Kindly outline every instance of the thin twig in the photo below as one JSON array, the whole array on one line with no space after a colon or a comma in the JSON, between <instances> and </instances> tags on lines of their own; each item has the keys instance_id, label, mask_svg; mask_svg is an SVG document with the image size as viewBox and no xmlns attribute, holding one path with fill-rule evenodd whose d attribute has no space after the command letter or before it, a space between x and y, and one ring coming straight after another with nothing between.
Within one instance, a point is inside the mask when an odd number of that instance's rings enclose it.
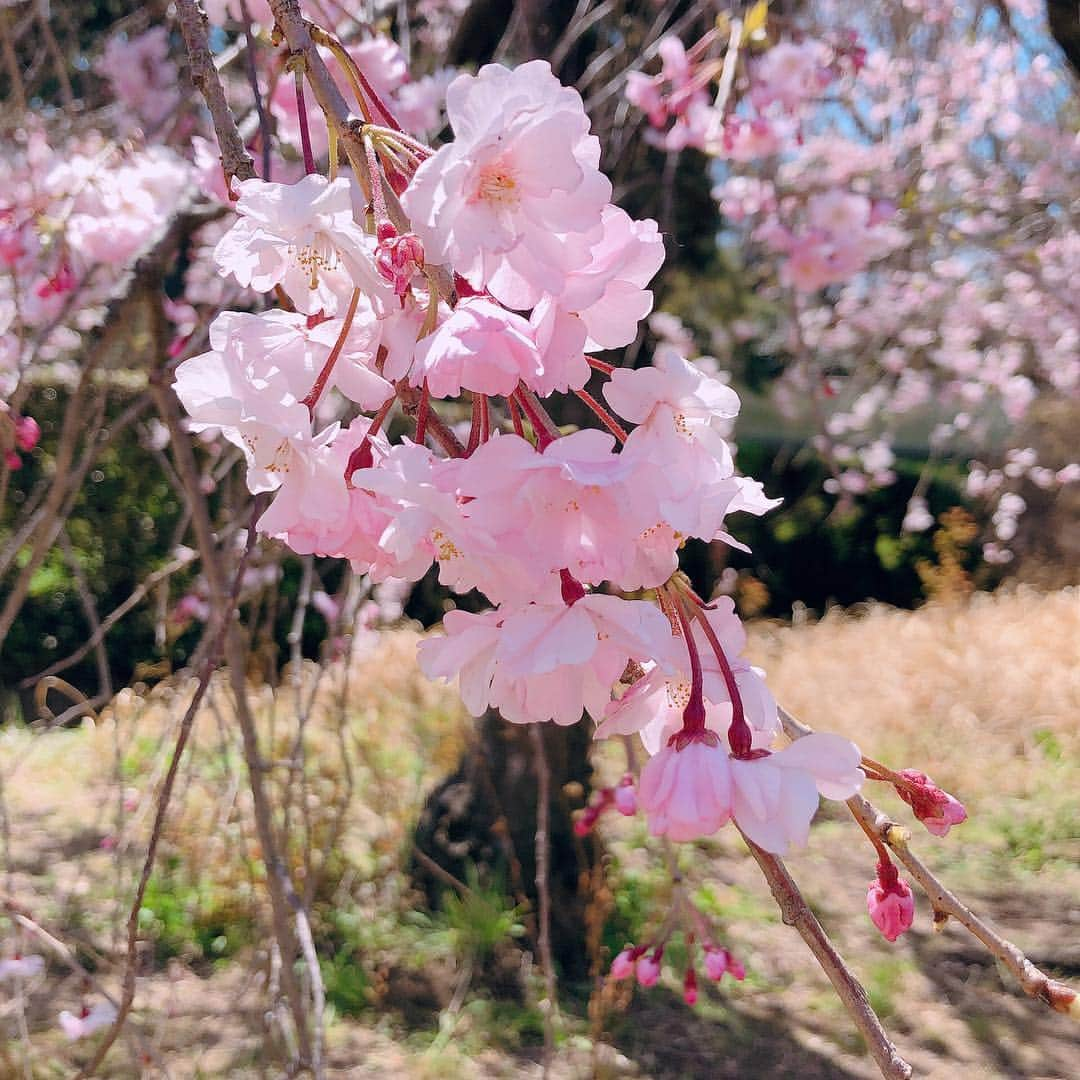
<instances>
[{"instance_id":1,"label":"thin twig","mask_svg":"<svg viewBox=\"0 0 1080 1080\"><path fill-rule=\"evenodd\" d=\"M544 1029L544 1077L549 1076L555 1046L553 1020L559 1013L556 979L551 944L551 922L549 820L550 812L550 770L547 760L540 725L530 724L529 733L533 745L537 782L537 808L535 842L535 882L537 890L539 922L537 944L544 978L546 1000L540 1003Z\"/></svg>"},{"instance_id":2,"label":"thin twig","mask_svg":"<svg viewBox=\"0 0 1080 1080\"><path fill-rule=\"evenodd\" d=\"M878 836L904 866L930 899L936 915L950 916L962 925L985 946L987 950L1013 974L1026 994L1044 1002L1056 1011L1080 1020L1080 995L1066 984L1050 978L1028 959L1022 950L999 934L954 895L909 847L910 834L861 795L856 795L846 802L858 822L868 833ZM798 720L781 707L779 713L785 733L789 739L795 740L812 733L813 729Z\"/></svg>"},{"instance_id":3,"label":"thin twig","mask_svg":"<svg viewBox=\"0 0 1080 1080\"><path fill-rule=\"evenodd\" d=\"M759 847L743 834L751 853L759 865L778 905L784 922L798 931L832 983L838 995L864 1039L882 1075L890 1080L905 1080L912 1076L912 1068L901 1056L887 1034L872 1007L864 989L839 954L780 859Z\"/></svg>"}]
</instances>

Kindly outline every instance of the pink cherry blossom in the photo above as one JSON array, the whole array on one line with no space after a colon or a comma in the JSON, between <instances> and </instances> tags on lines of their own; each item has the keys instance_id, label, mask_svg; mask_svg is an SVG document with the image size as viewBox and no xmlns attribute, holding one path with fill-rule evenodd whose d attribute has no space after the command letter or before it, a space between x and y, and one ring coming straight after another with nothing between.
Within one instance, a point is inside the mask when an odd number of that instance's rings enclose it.
<instances>
[{"instance_id":1,"label":"pink cherry blossom","mask_svg":"<svg viewBox=\"0 0 1080 1080\"><path fill-rule=\"evenodd\" d=\"M562 236L592 230L611 196L611 184L598 169L600 150L577 92L560 85L545 61L534 61L511 70L495 64L484 66L476 76L460 75L447 91L447 113L456 138L421 165L401 200L432 261L449 261L476 289L485 287L498 299L512 308L531 308L545 292L557 297L564 288L567 274L585 261L569 258Z\"/></svg>"},{"instance_id":2,"label":"pink cherry blossom","mask_svg":"<svg viewBox=\"0 0 1080 1080\"><path fill-rule=\"evenodd\" d=\"M252 179L240 183L236 209L240 218L219 242L213 256L223 272L232 275L241 284L265 292L280 284L301 313L313 314L323 311L331 315L343 308L353 287L361 287L380 311L385 305L386 287L373 262L375 243L354 221L349 179L340 177L332 182L314 173L290 185Z\"/></svg>"},{"instance_id":3,"label":"pink cherry blossom","mask_svg":"<svg viewBox=\"0 0 1080 1080\"><path fill-rule=\"evenodd\" d=\"M514 392L521 381L534 382L542 372L541 358L527 320L484 297L471 297L460 302L446 321L432 334L418 341L409 380L412 386L421 386L426 382L430 393L437 398L457 397L463 389L494 395L508 395Z\"/></svg>"},{"instance_id":4,"label":"pink cherry blossom","mask_svg":"<svg viewBox=\"0 0 1080 1080\"><path fill-rule=\"evenodd\" d=\"M552 720L562 725L578 722L584 710L599 716L614 684L629 660L670 652L670 627L663 615L650 603L591 593L572 604L531 604L519 611L467 615L458 612L444 622L446 636L421 643L420 666L431 677L449 678L460 671L467 708L478 717L488 706L498 707L506 719L519 723Z\"/></svg>"},{"instance_id":5,"label":"pink cherry blossom","mask_svg":"<svg viewBox=\"0 0 1080 1080\"><path fill-rule=\"evenodd\" d=\"M730 820L732 809L732 777L731 760L719 741L695 740L680 750L667 745L646 764L641 774L639 789L639 803L648 820L650 834L665 835L676 841L688 841L712 835Z\"/></svg>"},{"instance_id":6,"label":"pink cherry blossom","mask_svg":"<svg viewBox=\"0 0 1080 1080\"><path fill-rule=\"evenodd\" d=\"M811 821L817 809L819 792L827 798L842 800L849 798L859 790L865 777L860 769L861 755L855 744L838 736L825 733L814 733L798 740L784 750L761 757L731 760L732 790L732 816L748 838L772 854L785 855L791 845L806 846Z\"/></svg>"},{"instance_id":7,"label":"pink cherry blossom","mask_svg":"<svg viewBox=\"0 0 1080 1080\"><path fill-rule=\"evenodd\" d=\"M85 1006L76 1014L66 1010L60 1013L58 1019L61 1028L70 1040L80 1039L112 1024L117 1015L117 1010L111 1002L103 1001L90 1008Z\"/></svg>"},{"instance_id":8,"label":"pink cherry blossom","mask_svg":"<svg viewBox=\"0 0 1080 1080\"><path fill-rule=\"evenodd\" d=\"M42 956L35 954L20 955L16 955L0 960L0 981L13 978L21 979L30 978L39 974L45 969L45 962Z\"/></svg>"}]
</instances>

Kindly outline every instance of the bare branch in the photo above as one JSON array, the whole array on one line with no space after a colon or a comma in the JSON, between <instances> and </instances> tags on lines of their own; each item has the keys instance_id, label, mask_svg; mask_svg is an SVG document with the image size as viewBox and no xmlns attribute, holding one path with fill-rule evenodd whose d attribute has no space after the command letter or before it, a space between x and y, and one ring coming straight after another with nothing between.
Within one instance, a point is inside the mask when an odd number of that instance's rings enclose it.
<instances>
[{"instance_id":1,"label":"bare branch","mask_svg":"<svg viewBox=\"0 0 1080 1080\"><path fill-rule=\"evenodd\" d=\"M242 181L256 177L254 162L247 151L225 96L221 80L210 51L207 33L208 19L197 0L177 0L178 19L188 52L192 82L199 89L209 109L218 141L227 187L231 188L231 181L234 176Z\"/></svg>"},{"instance_id":2,"label":"bare branch","mask_svg":"<svg viewBox=\"0 0 1080 1080\"><path fill-rule=\"evenodd\" d=\"M951 916L983 944L991 954L1013 974L1026 994L1044 1002L1057 1011L1080 1020L1080 995L1066 984L1050 978L1028 959L1021 949L1000 935L961 901L936 876L909 847L910 832L890 819L860 794L846 801L852 813L868 833L878 835L924 891L931 902L936 916ZM813 729L798 720L781 707L778 712L786 734L792 741L812 733Z\"/></svg>"},{"instance_id":3,"label":"bare branch","mask_svg":"<svg viewBox=\"0 0 1080 1080\"><path fill-rule=\"evenodd\" d=\"M905 1080L912 1076L912 1068L900 1055L876 1015L862 986L839 954L780 859L759 847L743 834L751 853L761 868L780 910L784 922L798 931L832 983L837 993L864 1039L882 1075L890 1080Z\"/></svg>"}]
</instances>

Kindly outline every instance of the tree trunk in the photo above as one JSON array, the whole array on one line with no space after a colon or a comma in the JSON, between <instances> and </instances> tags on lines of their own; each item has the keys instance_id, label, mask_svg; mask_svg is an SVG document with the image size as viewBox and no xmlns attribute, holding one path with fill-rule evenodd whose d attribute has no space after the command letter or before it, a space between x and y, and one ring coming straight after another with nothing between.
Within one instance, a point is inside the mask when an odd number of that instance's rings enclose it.
<instances>
[{"instance_id":1,"label":"tree trunk","mask_svg":"<svg viewBox=\"0 0 1080 1080\"><path fill-rule=\"evenodd\" d=\"M478 869L481 881L501 881L508 895L529 907L535 937L535 914L538 909L535 882L535 836L537 817L537 775L535 758L527 727L507 723L493 709L478 723L476 736L463 755L457 770L434 790L426 802L414 835L417 849L460 881L466 881L471 866ZM584 724L565 727L544 723L542 730L552 792L549 819L551 926L552 952L562 977L580 981L588 975L588 956L585 948L587 893L581 886L597 855L594 839L574 836L571 813L588 799L592 771L587 754L591 738ZM430 905L437 908L449 885L422 860L413 858L412 881L425 892Z\"/></svg>"}]
</instances>

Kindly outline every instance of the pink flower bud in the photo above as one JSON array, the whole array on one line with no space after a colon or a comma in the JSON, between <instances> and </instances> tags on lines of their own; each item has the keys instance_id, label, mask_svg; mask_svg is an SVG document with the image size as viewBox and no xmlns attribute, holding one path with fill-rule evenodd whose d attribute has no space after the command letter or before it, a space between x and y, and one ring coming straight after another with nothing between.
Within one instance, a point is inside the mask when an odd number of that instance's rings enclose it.
<instances>
[{"instance_id":1,"label":"pink flower bud","mask_svg":"<svg viewBox=\"0 0 1080 1080\"><path fill-rule=\"evenodd\" d=\"M707 977L715 981L719 981L728 969L728 950L711 947L706 947L704 964Z\"/></svg>"},{"instance_id":2,"label":"pink flower bud","mask_svg":"<svg viewBox=\"0 0 1080 1080\"><path fill-rule=\"evenodd\" d=\"M926 774L913 769L904 769L900 774L912 787L896 786L897 794L911 806L915 815L934 836L945 836L952 826L962 823L967 817L966 809L960 801L934 784Z\"/></svg>"},{"instance_id":3,"label":"pink flower bud","mask_svg":"<svg viewBox=\"0 0 1080 1080\"><path fill-rule=\"evenodd\" d=\"M873 922L888 941L892 942L912 927L915 907L911 887L901 879L892 863L880 863L878 867L878 877L870 885L867 895L868 912Z\"/></svg>"},{"instance_id":4,"label":"pink flower bud","mask_svg":"<svg viewBox=\"0 0 1080 1080\"><path fill-rule=\"evenodd\" d=\"M40 438L41 432L40 426L34 418L27 416L21 416L15 423L15 437L17 445L24 451L30 451L36 446Z\"/></svg>"},{"instance_id":5,"label":"pink flower bud","mask_svg":"<svg viewBox=\"0 0 1080 1080\"><path fill-rule=\"evenodd\" d=\"M18 454L14 451L9 451L5 452L4 459L7 466L11 471L18 471L22 466L22 461Z\"/></svg>"},{"instance_id":6,"label":"pink flower bud","mask_svg":"<svg viewBox=\"0 0 1080 1080\"><path fill-rule=\"evenodd\" d=\"M687 969L684 980L683 993L684 1000L687 1005L692 1006L696 1004L698 997L698 993L697 978L695 969L692 966Z\"/></svg>"},{"instance_id":7,"label":"pink flower bud","mask_svg":"<svg viewBox=\"0 0 1080 1080\"><path fill-rule=\"evenodd\" d=\"M635 949L627 947L614 958L610 970L610 977L617 980L629 977L635 971Z\"/></svg>"},{"instance_id":8,"label":"pink flower bud","mask_svg":"<svg viewBox=\"0 0 1080 1080\"><path fill-rule=\"evenodd\" d=\"M659 948L650 953L642 956L637 960L635 972L638 984L644 988L648 988L654 986L658 980L660 972L663 949Z\"/></svg>"}]
</instances>

